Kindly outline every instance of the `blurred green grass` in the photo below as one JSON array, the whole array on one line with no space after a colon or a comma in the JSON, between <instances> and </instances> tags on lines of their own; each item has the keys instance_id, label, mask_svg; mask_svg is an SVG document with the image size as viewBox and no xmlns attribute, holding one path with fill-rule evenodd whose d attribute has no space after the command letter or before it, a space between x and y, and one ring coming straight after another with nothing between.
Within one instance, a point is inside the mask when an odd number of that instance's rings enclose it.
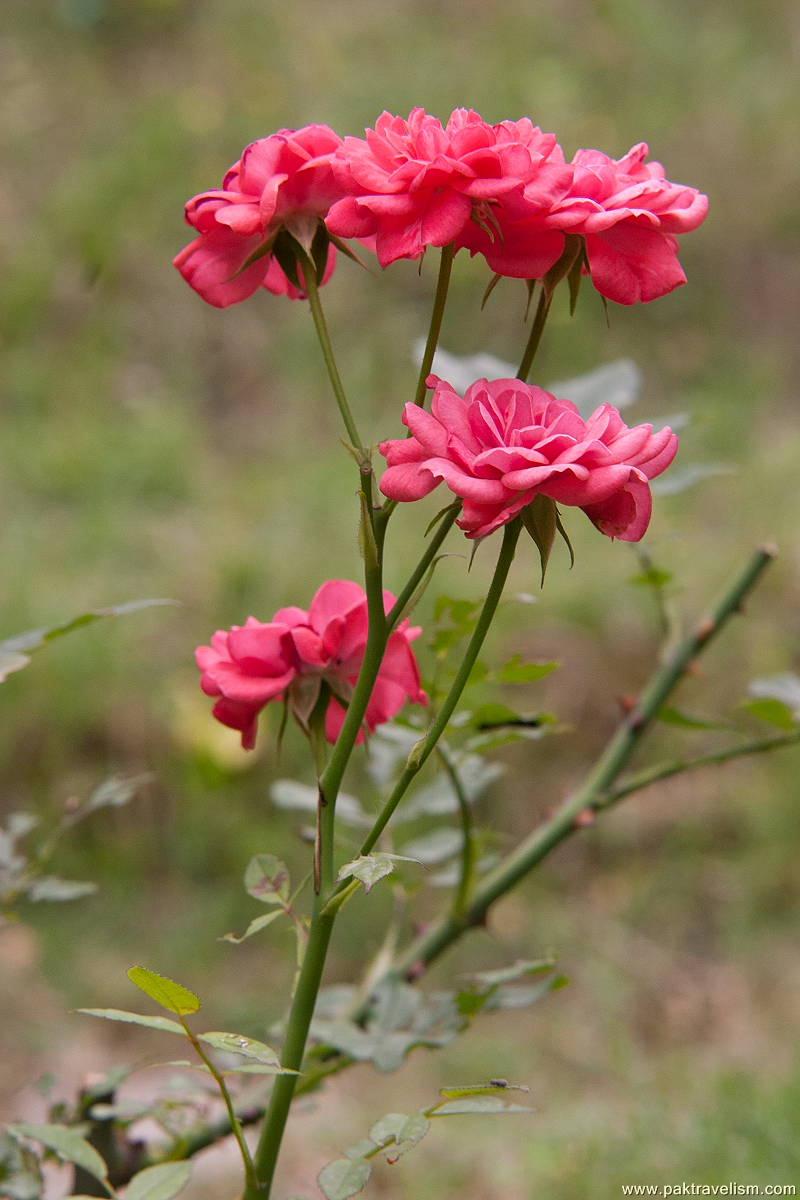
<instances>
[{"instance_id":1,"label":"blurred green grass","mask_svg":"<svg viewBox=\"0 0 800 1200\"><path fill-rule=\"evenodd\" d=\"M797 13L788 3L589 2L390 4L159 0L10 0L0 14L0 134L6 167L0 198L2 405L0 412L0 632L8 635L94 607L149 595L173 596L184 605L93 628L55 645L0 690L0 804L52 811L111 771L152 769L157 781L129 812L106 814L64 850L61 871L99 879L100 898L31 914L52 1002L49 1033L15 1016L22 1052L0 1080L11 1098L75 1021L57 1014L71 1004L127 1002L122 967L140 958L201 986L230 1028L276 1016L285 969L280 939L235 949L214 940L250 914L235 882L252 850L269 848L301 864L294 823L268 807L268 779L306 769L296 740L278 767L268 750L246 770L226 766L197 690L191 650L214 629L309 597L322 577L358 575L352 476L304 307L262 298L223 314L204 308L168 264L185 239L180 206L192 192L214 185L245 142L272 129L318 119L357 133L384 108L475 106L492 119L528 113L572 149L597 143L616 155L645 137L672 177L706 189L713 203L708 224L683 244L689 287L654 305L610 314L587 289L573 320L559 307L542 347L536 378L546 383L625 355L637 359L647 382L637 416L689 411L682 461L727 461L736 471L659 502L649 545L681 583L680 604L691 614L730 576L755 542L775 537L784 553L749 610L685 690L691 711L722 712L742 696L749 677L798 666L798 548L794 497L800 442L795 408L798 160L793 147ZM492 932L446 962L442 974L556 948L575 986L502 1030L497 1019L437 1060L418 1056L399 1079L343 1084L330 1152L366 1128L375 1090L385 1098L477 1072L525 1077L541 1113L522 1133L441 1131L423 1171L410 1162L386 1184L386 1195L609 1196L623 1182L679 1177L715 1181L798 1167L787 1130L800 1075L788 1049L797 976L796 757L681 782L633 801L559 856L499 910ZM525 697L582 729L513 754L514 773L482 814L513 839L569 787L615 720L617 695L636 692L656 649L655 629L630 551L571 521L579 565L556 562L536 608L507 608L493 645L561 661L564 668ZM433 264L364 275L345 262L324 295L344 374L368 437L390 436L415 376L409 346L427 327ZM504 283L481 315L482 267L459 259L442 344L517 358L523 338L521 289ZM343 979L378 939L385 906L377 899L343 920L333 973ZM447 559L433 589L479 597L492 556L484 549L468 577L463 558ZM397 587L425 518L401 511L391 533ZM688 748L704 736L671 729L658 742ZM534 589L533 561L515 566L514 586ZM11 981L3 986L3 1010L21 997Z\"/></svg>"}]
</instances>

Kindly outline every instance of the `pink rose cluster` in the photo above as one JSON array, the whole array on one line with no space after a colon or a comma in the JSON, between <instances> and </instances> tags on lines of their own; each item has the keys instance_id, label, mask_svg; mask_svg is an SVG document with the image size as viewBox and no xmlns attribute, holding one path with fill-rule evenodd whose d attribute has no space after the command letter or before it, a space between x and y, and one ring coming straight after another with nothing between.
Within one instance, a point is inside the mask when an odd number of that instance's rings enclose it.
<instances>
[{"instance_id":1,"label":"pink rose cluster","mask_svg":"<svg viewBox=\"0 0 800 1200\"><path fill-rule=\"evenodd\" d=\"M544 133L527 118L490 124L472 110L456 109L445 124L418 107L406 119L384 112L363 138L341 137L325 125L311 125L296 131L284 130L252 143L226 175L221 189L196 196L186 206L186 220L200 235L175 258L175 266L206 301L222 308L247 298L259 288L298 299L305 293L286 275L274 252L276 240L284 229L308 251L315 233L322 227L327 238L365 240L385 267L399 259L419 259L429 247L451 247L482 255L495 274L526 279L541 279L562 257L568 234L584 239L584 269L601 295L624 305L654 300L685 282L676 236L698 228L707 214L708 198L692 187L669 182L660 162L648 162L648 146L642 142L618 160L598 150L579 150L569 162L553 134ZM328 243L321 283L333 273L335 248Z\"/></svg>"},{"instance_id":2,"label":"pink rose cluster","mask_svg":"<svg viewBox=\"0 0 800 1200\"><path fill-rule=\"evenodd\" d=\"M286 701L302 726L306 727L325 683L329 696L324 716L325 735L332 744L337 739L364 655L368 628L366 592L355 582L330 579L318 589L307 611L298 607L281 608L268 623L249 617L243 626L216 632L208 646L200 646L195 653L204 693L216 699L213 714L222 724L240 731L244 748L251 749L255 746L258 715L271 701ZM370 731L393 718L407 702L428 703L411 643L422 631L405 620L391 634L365 715L365 728ZM396 600L389 591L384 592L384 603L387 614ZM357 740L363 742L366 731L362 730Z\"/></svg>"},{"instance_id":3,"label":"pink rose cluster","mask_svg":"<svg viewBox=\"0 0 800 1200\"><path fill-rule=\"evenodd\" d=\"M540 494L562 505L580 507L603 534L626 541L640 541L648 527L652 505L649 481L668 468L678 450L678 437L668 426L655 433L650 423L628 428L616 408L604 403L585 420L573 403L516 379L478 380L461 396L447 383L432 375L427 382L434 391L431 412L407 403L403 419L412 436L384 442L379 446L389 465L380 482L382 492L394 501L414 501L426 496L443 481L463 502L458 523L471 539L482 538L509 522Z\"/></svg>"}]
</instances>

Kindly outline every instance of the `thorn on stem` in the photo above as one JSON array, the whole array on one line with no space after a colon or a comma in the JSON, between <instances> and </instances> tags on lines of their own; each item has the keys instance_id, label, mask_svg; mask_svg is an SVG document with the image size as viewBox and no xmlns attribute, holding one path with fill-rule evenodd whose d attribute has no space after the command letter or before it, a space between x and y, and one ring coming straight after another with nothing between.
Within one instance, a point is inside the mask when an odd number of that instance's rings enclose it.
<instances>
[{"instance_id":1,"label":"thorn on stem","mask_svg":"<svg viewBox=\"0 0 800 1200\"><path fill-rule=\"evenodd\" d=\"M716 632L717 622L710 616L703 619L698 625L695 632L695 638L701 644L705 642Z\"/></svg>"},{"instance_id":2,"label":"thorn on stem","mask_svg":"<svg viewBox=\"0 0 800 1200\"><path fill-rule=\"evenodd\" d=\"M576 817L574 823L575 827L579 829L591 826L596 822L596 815L593 809L589 807L581 811Z\"/></svg>"},{"instance_id":3,"label":"thorn on stem","mask_svg":"<svg viewBox=\"0 0 800 1200\"><path fill-rule=\"evenodd\" d=\"M635 710L637 703L637 697L629 694L617 696L617 702L620 709L624 716L627 716Z\"/></svg>"}]
</instances>

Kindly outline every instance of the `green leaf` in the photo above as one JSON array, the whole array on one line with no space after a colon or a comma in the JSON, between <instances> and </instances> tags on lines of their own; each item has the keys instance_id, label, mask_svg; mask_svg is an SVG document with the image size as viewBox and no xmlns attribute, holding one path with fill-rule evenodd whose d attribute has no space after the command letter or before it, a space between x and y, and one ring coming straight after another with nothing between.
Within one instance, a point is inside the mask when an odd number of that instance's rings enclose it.
<instances>
[{"instance_id":1,"label":"green leaf","mask_svg":"<svg viewBox=\"0 0 800 1200\"><path fill-rule=\"evenodd\" d=\"M191 1164L186 1161L162 1163L145 1169L132 1178L125 1192L125 1200L173 1200L188 1184L191 1172Z\"/></svg>"},{"instance_id":2,"label":"green leaf","mask_svg":"<svg viewBox=\"0 0 800 1200\"><path fill-rule=\"evenodd\" d=\"M318 1183L327 1200L346 1200L362 1191L371 1176L371 1165L362 1159L343 1158L330 1163L321 1170L318 1176Z\"/></svg>"},{"instance_id":3,"label":"green leaf","mask_svg":"<svg viewBox=\"0 0 800 1200\"><path fill-rule=\"evenodd\" d=\"M482 986L487 987L516 982L522 979L547 973L553 969L554 959L544 959L542 960L519 960L507 967L479 972L471 974L470 979Z\"/></svg>"},{"instance_id":4,"label":"green leaf","mask_svg":"<svg viewBox=\"0 0 800 1200\"><path fill-rule=\"evenodd\" d=\"M557 529L557 515L555 501L539 494L520 514L524 526L539 550L541 566L541 584L543 585L550 556Z\"/></svg>"},{"instance_id":5,"label":"green leaf","mask_svg":"<svg viewBox=\"0 0 800 1200\"><path fill-rule=\"evenodd\" d=\"M276 806L285 810L305 812L316 814L318 802L318 788L291 779L281 779L274 782L270 789L270 798ZM359 800L355 797L346 793L339 793L336 803L336 818L347 824L364 828L371 828L373 821L364 810Z\"/></svg>"},{"instance_id":6,"label":"green leaf","mask_svg":"<svg viewBox=\"0 0 800 1200\"><path fill-rule=\"evenodd\" d=\"M507 1104L498 1096L485 1095L481 1096L467 1097L450 1101L438 1107L430 1113L431 1117L444 1117L458 1115L508 1115L533 1112L532 1107L515 1104Z\"/></svg>"},{"instance_id":7,"label":"green leaf","mask_svg":"<svg viewBox=\"0 0 800 1200\"><path fill-rule=\"evenodd\" d=\"M463 835L460 829L450 828L439 828L424 836L413 840L403 845L402 849L412 859L427 866L440 863L460 852L463 844Z\"/></svg>"},{"instance_id":8,"label":"green leaf","mask_svg":"<svg viewBox=\"0 0 800 1200\"><path fill-rule=\"evenodd\" d=\"M247 939L265 928L276 920L286 916L285 912L281 909L262 914L262 915L253 919L249 924L245 931L242 935L237 935L232 932L226 933L220 940L236 944L240 944Z\"/></svg>"},{"instance_id":9,"label":"green leaf","mask_svg":"<svg viewBox=\"0 0 800 1200\"><path fill-rule=\"evenodd\" d=\"M502 684L525 684L538 681L546 677L559 668L560 664L556 661L544 662L525 662L520 655L516 655L498 670L496 678Z\"/></svg>"},{"instance_id":10,"label":"green leaf","mask_svg":"<svg viewBox=\"0 0 800 1200\"><path fill-rule=\"evenodd\" d=\"M43 1181L39 1157L22 1142L12 1137L7 1133L0 1131L0 1185L3 1189L3 1197L9 1200L41 1200L43 1193Z\"/></svg>"},{"instance_id":11,"label":"green leaf","mask_svg":"<svg viewBox=\"0 0 800 1200\"><path fill-rule=\"evenodd\" d=\"M404 821L414 820L421 816L434 816L456 814L460 809L450 778L443 772L439 772L428 784L416 790L399 811L398 817ZM471 804L478 800L496 780L504 774L503 764L491 762L479 755L473 754L461 754L454 760L467 801Z\"/></svg>"},{"instance_id":12,"label":"green leaf","mask_svg":"<svg viewBox=\"0 0 800 1200\"><path fill-rule=\"evenodd\" d=\"M391 1113L383 1117L370 1128L369 1140L376 1145L385 1148L393 1146L386 1155L387 1162L393 1164L422 1140L430 1129L430 1122L423 1112L413 1114Z\"/></svg>"},{"instance_id":13,"label":"green leaf","mask_svg":"<svg viewBox=\"0 0 800 1200\"><path fill-rule=\"evenodd\" d=\"M245 871L244 882L247 892L256 899L266 904L276 904L285 906L290 897L290 879L288 869L282 861L270 854L257 854L250 861Z\"/></svg>"},{"instance_id":14,"label":"green leaf","mask_svg":"<svg viewBox=\"0 0 800 1200\"><path fill-rule=\"evenodd\" d=\"M96 811L103 808L110 807L118 808L127 805L142 787L151 781L153 777L149 774L141 774L128 777L113 776L101 783L90 795L85 807L87 811Z\"/></svg>"},{"instance_id":15,"label":"green leaf","mask_svg":"<svg viewBox=\"0 0 800 1200\"><path fill-rule=\"evenodd\" d=\"M343 865L340 869L337 877L340 881L349 878L357 879L364 887L365 892L369 893L375 884L393 872L395 861L419 861L408 856L383 853L372 855L363 855Z\"/></svg>"},{"instance_id":16,"label":"green leaf","mask_svg":"<svg viewBox=\"0 0 800 1200\"><path fill-rule=\"evenodd\" d=\"M624 358L613 361L574 378L548 383L548 390L559 396L569 397L578 407L582 416L588 417L593 410L603 403L607 403L618 409L628 408L639 397L643 382L643 373L633 360Z\"/></svg>"},{"instance_id":17,"label":"green leaf","mask_svg":"<svg viewBox=\"0 0 800 1200\"><path fill-rule=\"evenodd\" d=\"M133 1024L160 1031L174 1033L185 1037L185 1031L179 1023L165 1017L144 1015L113 1008L79 1008L76 1012L108 1020Z\"/></svg>"},{"instance_id":18,"label":"green leaf","mask_svg":"<svg viewBox=\"0 0 800 1200\"><path fill-rule=\"evenodd\" d=\"M763 697L746 702L742 707L752 716L783 730L789 731L795 729L798 723L796 714L790 705L777 698Z\"/></svg>"},{"instance_id":19,"label":"green leaf","mask_svg":"<svg viewBox=\"0 0 800 1200\"><path fill-rule=\"evenodd\" d=\"M0 682L3 682L8 675L28 665L29 655L52 641L99 620L121 616L158 606L176 606L178 602L167 599L147 599L99 609L89 610L59 625L28 631L0 642Z\"/></svg>"},{"instance_id":20,"label":"green leaf","mask_svg":"<svg viewBox=\"0 0 800 1200\"><path fill-rule=\"evenodd\" d=\"M736 468L729 463L690 463L669 472L667 476L653 481L651 487L653 494L662 496L678 494L709 478L735 473Z\"/></svg>"},{"instance_id":21,"label":"green leaf","mask_svg":"<svg viewBox=\"0 0 800 1200\"><path fill-rule=\"evenodd\" d=\"M776 699L781 701L790 708L796 720L800 719L800 676L791 672L786 672L781 674L755 679L751 682L748 689L751 696L757 699Z\"/></svg>"},{"instance_id":22,"label":"green leaf","mask_svg":"<svg viewBox=\"0 0 800 1200\"><path fill-rule=\"evenodd\" d=\"M496 1095L501 1092L516 1091L528 1093L530 1089L527 1085L511 1084L505 1080L494 1080L486 1083L471 1085L464 1085L440 1088L440 1094L444 1097L450 1099L457 1099L472 1096Z\"/></svg>"},{"instance_id":23,"label":"green leaf","mask_svg":"<svg viewBox=\"0 0 800 1200\"><path fill-rule=\"evenodd\" d=\"M102 1158L94 1148L75 1128L56 1124L44 1124L16 1123L7 1128L14 1137L27 1137L38 1141L61 1158L79 1167L98 1180L107 1181L107 1168Z\"/></svg>"},{"instance_id":24,"label":"green leaf","mask_svg":"<svg viewBox=\"0 0 800 1200\"><path fill-rule=\"evenodd\" d=\"M630 578L628 582L632 585L642 587L649 587L657 589L661 589L671 582L673 578L672 573L653 564L640 573Z\"/></svg>"},{"instance_id":25,"label":"green leaf","mask_svg":"<svg viewBox=\"0 0 800 1200\"><path fill-rule=\"evenodd\" d=\"M198 1011L202 1005L197 995L182 985L142 966L134 966L128 970L127 975L131 982L162 1007L179 1015L189 1015Z\"/></svg>"},{"instance_id":26,"label":"green leaf","mask_svg":"<svg viewBox=\"0 0 800 1200\"><path fill-rule=\"evenodd\" d=\"M64 880L54 876L46 876L33 881L27 893L28 899L34 902L48 901L55 902L62 902L71 901L93 893L97 891L97 884L86 881L80 881Z\"/></svg>"},{"instance_id":27,"label":"green leaf","mask_svg":"<svg viewBox=\"0 0 800 1200\"><path fill-rule=\"evenodd\" d=\"M216 1050L227 1053L238 1055L262 1065L273 1067L280 1067L279 1057L276 1051L268 1045L260 1041L239 1034L228 1032L213 1031L197 1035L199 1039Z\"/></svg>"},{"instance_id":28,"label":"green leaf","mask_svg":"<svg viewBox=\"0 0 800 1200\"><path fill-rule=\"evenodd\" d=\"M665 706L658 711L658 720L669 725L681 728L703 730L715 730L730 731L731 727L728 723L706 719L691 715L671 706Z\"/></svg>"},{"instance_id":29,"label":"green leaf","mask_svg":"<svg viewBox=\"0 0 800 1200\"><path fill-rule=\"evenodd\" d=\"M30 658L26 655L18 652L6 650L0 643L0 683L5 682L9 675L18 671L30 664Z\"/></svg>"}]
</instances>

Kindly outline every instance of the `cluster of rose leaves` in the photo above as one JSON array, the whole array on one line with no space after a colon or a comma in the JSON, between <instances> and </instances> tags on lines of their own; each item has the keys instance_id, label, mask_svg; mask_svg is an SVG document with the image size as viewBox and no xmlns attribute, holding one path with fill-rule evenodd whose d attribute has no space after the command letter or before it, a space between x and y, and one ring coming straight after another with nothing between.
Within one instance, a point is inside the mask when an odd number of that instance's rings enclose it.
<instances>
[{"instance_id":1,"label":"cluster of rose leaves","mask_svg":"<svg viewBox=\"0 0 800 1200\"><path fill-rule=\"evenodd\" d=\"M685 282L677 236L697 228L707 215L708 198L692 187L671 183L642 142L618 160L598 150L579 150L569 163L553 134L544 133L527 118L490 124L473 110L455 109L445 125L419 107L405 119L385 112L363 138L341 137L325 124L282 131L251 143L224 177L222 188L197 195L186 206L186 220L199 234L175 259L176 268L205 301L220 308L240 302L262 289L294 299L306 299L309 269L319 285L329 282L347 238L373 250L383 268L400 259L420 259L430 246L482 255L493 274L530 281L543 279L565 255L568 238L579 243L581 268L604 297L625 305L657 299ZM586 420L571 402L516 379L478 380L461 396L447 383L431 375L432 411L407 403L403 418L411 435L379 444L388 466L379 486L395 501L417 501L443 482L461 501L459 524L469 538L483 538L514 518L541 494L562 505L580 507L604 535L637 542L646 532L652 508L649 481L670 466L678 440L670 428L627 427L615 407L603 404ZM290 699L293 713L305 727L326 686L325 735L335 742L363 658L368 622L364 589L349 581L329 581L320 588L308 609L284 608L265 624L250 616L244 626L218 632L197 654L204 692L216 698L214 716L242 733L243 746L254 746L258 714L268 702ZM392 633L364 722L369 730L395 716L406 702L426 702L410 641L420 632L405 621Z\"/></svg>"}]
</instances>

